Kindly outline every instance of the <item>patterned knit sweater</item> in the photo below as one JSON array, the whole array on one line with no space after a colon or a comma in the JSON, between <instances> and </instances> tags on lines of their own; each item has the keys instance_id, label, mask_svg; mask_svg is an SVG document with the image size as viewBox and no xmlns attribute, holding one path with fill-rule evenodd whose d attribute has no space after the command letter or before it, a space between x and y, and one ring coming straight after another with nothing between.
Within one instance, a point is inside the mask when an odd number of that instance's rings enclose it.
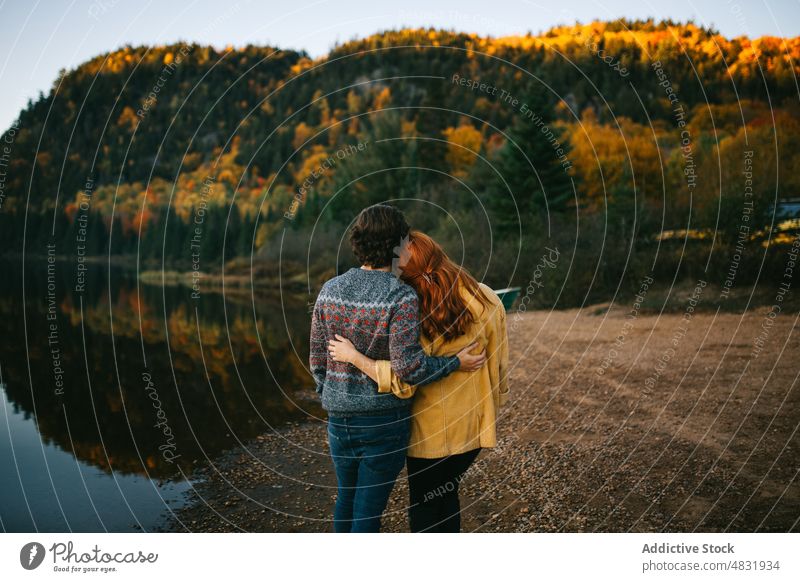
<instances>
[{"instance_id":1,"label":"patterned knit sweater","mask_svg":"<svg viewBox=\"0 0 800 582\"><path fill-rule=\"evenodd\" d=\"M310 345L310 366L323 407L333 416L344 416L378 414L383 411L410 406L410 400L401 399L391 394L379 394L375 382L351 364L332 360L328 352L328 340L339 334L349 339L358 351L376 360L390 360L392 368L398 376L409 384L424 385L447 375L460 367L457 356L439 357L427 356L419 344L418 298L414 290L390 272L352 268L346 272L328 281L322 287L313 310Z\"/></svg>"}]
</instances>

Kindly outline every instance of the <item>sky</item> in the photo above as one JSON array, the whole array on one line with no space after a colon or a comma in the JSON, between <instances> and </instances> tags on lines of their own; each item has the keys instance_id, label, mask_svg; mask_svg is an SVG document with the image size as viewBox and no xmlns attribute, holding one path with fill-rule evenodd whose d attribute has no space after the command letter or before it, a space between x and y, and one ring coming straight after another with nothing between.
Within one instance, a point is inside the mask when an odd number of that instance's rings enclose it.
<instances>
[{"instance_id":1,"label":"sky","mask_svg":"<svg viewBox=\"0 0 800 582\"><path fill-rule=\"evenodd\" d=\"M70 70L94 56L126 45L167 44L182 41L210 44L220 48L230 45L263 44L308 52L313 58L326 54L333 45L388 29L431 26L494 36L542 32L555 25L603 20L647 18L689 20L718 29L725 37L769 35L791 37L800 35L800 0L674 0L658 2L647 0L534 0L368 0L223 0L0 0L0 132L8 128L29 99L49 91L61 68Z\"/></svg>"}]
</instances>

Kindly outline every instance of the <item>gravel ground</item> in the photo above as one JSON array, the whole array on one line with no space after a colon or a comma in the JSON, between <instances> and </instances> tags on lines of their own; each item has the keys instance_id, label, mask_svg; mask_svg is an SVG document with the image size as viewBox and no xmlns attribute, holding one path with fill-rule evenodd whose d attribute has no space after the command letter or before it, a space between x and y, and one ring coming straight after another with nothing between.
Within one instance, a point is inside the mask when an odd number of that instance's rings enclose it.
<instances>
[{"instance_id":1,"label":"gravel ground","mask_svg":"<svg viewBox=\"0 0 800 582\"><path fill-rule=\"evenodd\" d=\"M483 452L462 483L463 530L484 532L629 531L798 531L800 516L800 454L798 450L800 341L794 333L798 315L788 311L770 319L767 308L752 309L745 315L729 313L692 313L687 310L629 317L629 307L594 306L579 310L509 314L511 398L499 421L499 447ZM170 516L165 531L217 531L306 532L332 531L331 519L336 483L328 455L324 423L312 421L256 438L243 449L230 451L196 473L197 482L187 505ZM384 531L407 531L407 486L404 472L398 480L384 518ZM754 358L754 345L760 336L764 348Z\"/></svg>"}]
</instances>

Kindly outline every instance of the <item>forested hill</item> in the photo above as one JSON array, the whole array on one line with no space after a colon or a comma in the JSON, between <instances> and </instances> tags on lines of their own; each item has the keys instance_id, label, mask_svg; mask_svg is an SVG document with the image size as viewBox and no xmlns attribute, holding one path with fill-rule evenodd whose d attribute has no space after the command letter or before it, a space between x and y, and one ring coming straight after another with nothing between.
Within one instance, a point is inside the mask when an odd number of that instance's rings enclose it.
<instances>
[{"instance_id":1,"label":"forested hill","mask_svg":"<svg viewBox=\"0 0 800 582\"><path fill-rule=\"evenodd\" d=\"M76 219L85 221L91 253L131 253L138 249L146 256L185 259L192 218L202 205L206 225L202 251L215 260L266 248L285 227L296 232L313 225L323 210L328 221L348 221L354 210L376 199L416 197L439 203L452 193L454 176L493 212L504 214L510 205L497 199L497 179L486 160L512 172L517 162L506 141L511 134L536 151L541 182L517 175L508 180L522 212L535 212L553 192L551 212L575 208L600 212L632 190L643 198L662 229L684 226L690 197L696 220L712 220L725 194L720 163L741 166L741 144L753 149L779 142L780 174L761 172L763 192L797 185L798 85L800 38L728 39L692 24L618 21L559 27L540 35L494 38L430 29L389 31L337 46L325 57L314 61L305 54L268 47L220 48L178 44L156 47L127 47L97 57L56 79L50 92L29 105L3 139L12 146L2 160L6 171L0 214L3 248L21 252L23 221L27 204L28 251L51 239L61 243L65 254L74 251ZM680 155L682 115L692 133L692 170L699 183L691 198L686 191L686 157ZM522 103L552 129L550 144L543 146L525 128L526 120ZM222 258L222 236L228 244Z\"/></svg>"}]
</instances>

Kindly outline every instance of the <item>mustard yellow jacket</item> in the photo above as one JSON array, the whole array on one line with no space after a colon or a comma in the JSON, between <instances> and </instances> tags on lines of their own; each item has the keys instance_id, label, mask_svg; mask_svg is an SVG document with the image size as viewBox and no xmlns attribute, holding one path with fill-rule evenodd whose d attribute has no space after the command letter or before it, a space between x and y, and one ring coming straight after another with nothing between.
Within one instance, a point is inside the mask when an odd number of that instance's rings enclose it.
<instances>
[{"instance_id":1,"label":"mustard yellow jacket","mask_svg":"<svg viewBox=\"0 0 800 582\"><path fill-rule=\"evenodd\" d=\"M470 373L457 371L438 381L418 388L405 383L395 375L388 360L376 361L379 393L392 393L401 398L415 397L412 406L412 425L408 456L422 458L438 458L469 451L478 448L490 448L496 445L496 422L498 410L507 400L509 391L506 376L508 365L508 343L505 310L500 299L489 287L481 283L481 288L492 302L490 308L484 308L473 295L462 289L468 301L468 307L475 317L475 321L467 330L466 334L445 343L441 337L432 340L421 335L421 345L428 355L453 355L474 341L486 348L487 362L480 370Z\"/></svg>"}]
</instances>

